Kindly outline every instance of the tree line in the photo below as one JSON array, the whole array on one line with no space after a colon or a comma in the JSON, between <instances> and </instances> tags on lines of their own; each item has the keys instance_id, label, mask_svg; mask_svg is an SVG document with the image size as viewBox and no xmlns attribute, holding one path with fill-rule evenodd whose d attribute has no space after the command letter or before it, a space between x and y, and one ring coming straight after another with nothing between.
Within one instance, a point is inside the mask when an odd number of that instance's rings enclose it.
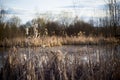
<instances>
[{"instance_id":1,"label":"tree line","mask_svg":"<svg viewBox=\"0 0 120 80\"><path fill-rule=\"evenodd\" d=\"M99 25L95 26L94 25L94 21L91 20L90 22L85 22L81 20L74 21L70 24L68 25L67 21L65 25L64 21L65 21L64 19L63 22L59 23L61 22L47 20L38 17L37 19L34 19L30 21L25 24L21 25L20 22L21 20L17 17L15 16L8 20L9 21L4 22L3 20L5 15L5 11L1 9L0 14L0 40L4 40L5 38L9 39L10 38L21 37L25 37L25 28L28 27L29 29L29 36L32 36L34 33L32 25L33 24L35 23L38 24L38 28L37 29L40 37L45 35L50 36L63 36L61 37L70 36L77 36L81 35L88 36L98 36L109 37L113 37L120 36L120 4L116 1L118 0L107 0L107 7L105 11L106 11L106 17L102 18L99 18L97 24Z\"/></svg>"},{"instance_id":2,"label":"tree line","mask_svg":"<svg viewBox=\"0 0 120 80\"><path fill-rule=\"evenodd\" d=\"M62 37L69 36L79 36L81 34L85 36L99 36L110 37L114 37L114 27L108 26L102 26L100 25L95 27L95 26L89 23L79 20L73 23L72 23L69 25L60 24L59 22L51 21L46 22L44 19L40 18L39 18L33 23L37 23L38 24L38 28L37 29L40 37L41 36L45 35L50 36L64 36ZM28 27L29 29L29 36L32 36L34 34L33 27L32 28L33 21L31 21L23 25L19 25L18 27L17 22L18 24L17 20L17 19L14 21L13 19L12 22L1 22L0 25L0 40L4 40L5 38L9 39L10 38L21 37L25 37L25 28ZM119 25L116 30L116 33L119 33L120 29ZM104 24L101 22L100 20L101 24ZM13 17L15 18L17 17ZM19 22L19 19L18 20Z\"/></svg>"}]
</instances>

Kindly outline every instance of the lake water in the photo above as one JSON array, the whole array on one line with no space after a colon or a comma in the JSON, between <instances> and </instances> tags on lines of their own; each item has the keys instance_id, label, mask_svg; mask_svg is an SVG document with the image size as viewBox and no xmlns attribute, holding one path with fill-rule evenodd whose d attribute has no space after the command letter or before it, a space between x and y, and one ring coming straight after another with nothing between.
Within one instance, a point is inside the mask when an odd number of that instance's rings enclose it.
<instances>
[{"instance_id":1,"label":"lake water","mask_svg":"<svg viewBox=\"0 0 120 80\"><path fill-rule=\"evenodd\" d=\"M57 51L59 50L63 53L71 55L78 55L79 53L81 61L86 62L88 61L88 56L92 61L96 62L97 60L97 54L101 55L103 57L100 57L104 60L110 60L108 59L112 57L109 57L115 55L116 57L116 58L120 59L120 45L115 46L111 45L102 46L90 45L81 45L73 46L75 45L71 45L67 46L59 46L48 48L50 47L43 48L39 47L33 48L19 48L17 49L17 53L22 54L28 54L28 53L33 55L36 54L43 54L47 52L53 51ZM0 68L2 67L4 62L3 58L5 58L5 55L6 57L9 51L9 49L3 48L5 49L1 48L0 51Z\"/></svg>"}]
</instances>

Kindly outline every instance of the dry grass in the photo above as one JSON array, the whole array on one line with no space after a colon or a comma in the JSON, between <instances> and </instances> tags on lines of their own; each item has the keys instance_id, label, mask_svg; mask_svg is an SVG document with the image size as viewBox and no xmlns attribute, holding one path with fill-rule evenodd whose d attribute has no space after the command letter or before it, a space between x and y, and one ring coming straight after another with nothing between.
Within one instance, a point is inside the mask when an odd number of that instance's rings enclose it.
<instances>
[{"instance_id":1,"label":"dry grass","mask_svg":"<svg viewBox=\"0 0 120 80\"><path fill-rule=\"evenodd\" d=\"M116 54L112 51L111 52L113 53L105 52L110 54L106 56L108 59L107 61L104 56L101 55L99 50L95 51L97 50L83 51L81 50L80 54L64 54L60 51L52 51L48 52L48 51L41 53L31 54L25 53L27 54L18 54L16 49L15 48L11 50L9 55L6 57L4 66L1 71L0 80L120 80L120 62L119 58L116 58ZM90 53L92 53L94 52L96 56L94 59L96 59L96 61L93 61L91 56ZM81 58L82 54L87 55L87 57L82 57Z\"/></svg>"},{"instance_id":2,"label":"dry grass","mask_svg":"<svg viewBox=\"0 0 120 80\"><path fill-rule=\"evenodd\" d=\"M29 45L30 46L36 46L36 47L38 46L47 47L45 46L50 47L54 46L69 45L73 45L88 44L112 44L117 43L117 40L115 38L111 38L97 37L90 37L80 36L64 37L50 36L52 37L47 36L47 37L32 38L26 38L28 39L24 38L20 38L6 39L4 41L0 41L0 46L4 46L8 47L15 46L24 47Z\"/></svg>"}]
</instances>

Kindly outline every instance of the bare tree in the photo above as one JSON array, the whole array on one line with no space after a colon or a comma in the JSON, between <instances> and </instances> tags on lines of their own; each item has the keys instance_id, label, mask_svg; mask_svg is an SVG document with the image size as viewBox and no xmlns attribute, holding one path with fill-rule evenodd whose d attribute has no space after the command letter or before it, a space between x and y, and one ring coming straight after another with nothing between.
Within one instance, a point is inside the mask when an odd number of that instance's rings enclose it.
<instances>
[{"instance_id":1,"label":"bare tree","mask_svg":"<svg viewBox=\"0 0 120 80\"><path fill-rule=\"evenodd\" d=\"M3 5L3 0L0 0L0 22L2 22L4 18L5 14L5 11Z\"/></svg>"},{"instance_id":2,"label":"bare tree","mask_svg":"<svg viewBox=\"0 0 120 80\"><path fill-rule=\"evenodd\" d=\"M106 3L108 8L109 17L110 23L110 27L114 30L112 31L114 38L117 34L117 28L120 24L119 25L120 19L120 7L119 0L105 0Z\"/></svg>"},{"instance_id":3,"label":"bare tree","mask_svg":"<svg viewBox=\"0 0 120 80\"><path fill-rule=\"evenodd\" d=\"M12 16L8 21L9 23L16 26L17 27L19 27L21 23L21 19L20 18L16 16Z\"/></svg>"}]
</instances>

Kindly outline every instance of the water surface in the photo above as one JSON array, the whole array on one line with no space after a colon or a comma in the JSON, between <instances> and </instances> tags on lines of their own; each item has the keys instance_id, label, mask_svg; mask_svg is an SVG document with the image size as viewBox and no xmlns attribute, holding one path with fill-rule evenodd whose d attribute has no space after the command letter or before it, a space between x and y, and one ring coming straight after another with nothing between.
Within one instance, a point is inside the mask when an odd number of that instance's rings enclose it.
<instances>
[{"instance_id":1,"label":"water surface","mask_svg":"<svg viewBox=\"0 0 120 80\"><path fill-rule=\"evenodd\" d=\"M91 61L96 62L98 61L98 58L100 58L106 61L110 59L108 58L111 58L111 56L116 56L114 57L120 59L120 46L116 46L110 45L103 46L89 45L79 45L75 46L73 45L69 45L67 46L62 46L50 47L52 48L48 47L44 48L39 47L33 48L27 47L29 48L17 48L17 53L20 54L32 54L30 55L38 54L42 54L52 51L57 51L59 50L63 53L71 55L79 55L81 61L86 62L88 62L89 59L91 59ZM6 57L9 51L9 49L3 48L5 49L1 48L0 49L0 68L2 67L4 62L3 58L5 58L5 55ZM98 56L100 55L101 57Z\"/></svg>"}]
</instances>

